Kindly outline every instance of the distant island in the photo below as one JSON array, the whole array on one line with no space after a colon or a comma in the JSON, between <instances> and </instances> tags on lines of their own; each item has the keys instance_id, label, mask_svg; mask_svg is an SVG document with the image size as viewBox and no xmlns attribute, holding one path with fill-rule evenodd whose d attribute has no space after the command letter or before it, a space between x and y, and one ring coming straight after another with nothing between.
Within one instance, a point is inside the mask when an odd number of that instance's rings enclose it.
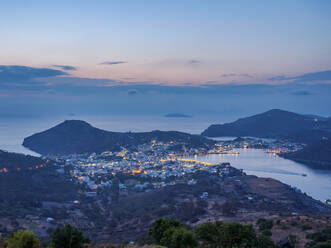
<instances>
[{"instance_id":1,"label":"distant island","mask_svg":"<svg viewBox=\"0 0 331 248\"><path fill-rule=\"evenodd\" d=\"M23 145L31 150L43 155L62 155L90 153L93 152L100 153L106 151L118 151L123 147L136 149L137 145L148 143L154 140L166 142L173 141L183 144L188 148L193 147L208 147L214 144L216 142L199 135L193 135L186 133L174 131L156 131L136 133L126 132L128 133L115 132L107 131L96 128L84 121L78 120L67 120L58 125L47 130L33 135L24 139ZM181 149L182 145L177 148Z\"/></svg>"},{"instance_id":2,"label":"distant island","mask_svg":"<svg viewBox=\"0 0 331 248\"><path fill-rule=\"evenodd\" d=\"M164 117L169 118L192 118L192 116L180 113L169 113L165 115L164 116Z\"/></svg>"},{"instance_id":3,"label":"distant island","mask_svg":"<svg viewBox=\"0 0 331 248\"><path fill-rule=\"evenodd\" d=\"M308 143L317 141L324 137L331 137L331 120L322 118L321 120L315 116L303 115L279 109L274 109L263 113L248 117L239 119L230 123L212 125L202 132L203 136L211 137L232 136L251 136L265 138L284 138L296 142Z\"/></svg>"}]
</instances>

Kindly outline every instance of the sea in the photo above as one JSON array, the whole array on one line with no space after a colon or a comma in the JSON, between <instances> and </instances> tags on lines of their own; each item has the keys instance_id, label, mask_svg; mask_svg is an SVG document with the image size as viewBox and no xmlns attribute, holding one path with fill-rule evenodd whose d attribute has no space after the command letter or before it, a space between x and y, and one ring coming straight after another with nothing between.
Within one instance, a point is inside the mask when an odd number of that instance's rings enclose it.
<instances>
[{"instance_id":1,"label":"sea","mask_svg":"<svg viewBox=\"0 0 331 248\"><path fill-rule=\"evenodd\" d=\"M195 134L199 134L211 124L220 123L227 121L220 118L203 117L181 118L169 118L161 116L71 116L55 117L44 118L0 118L0 149L8 151L39 156L40 155L23 147L22 143L25 138L35 133L43 131L58 124L67 119L77 119L84 120L94 126L105 130L123 132L140 132L156 130L161 130L165 131L174 130ZM273 178L299 189L303 192L312 197L319 200L324 201L331 198L331 171L317 170L296 162L282 158L276 155L267 153L263 150L251 149L238 149L239 155L229 154L212 154L190 157L199 160L213 163L228 162L233 166L239 169L243 169L246 174L262 177ZM236 137L222 137L221 139L225 139L229 140Z\"/></svg>"}]
</instances>

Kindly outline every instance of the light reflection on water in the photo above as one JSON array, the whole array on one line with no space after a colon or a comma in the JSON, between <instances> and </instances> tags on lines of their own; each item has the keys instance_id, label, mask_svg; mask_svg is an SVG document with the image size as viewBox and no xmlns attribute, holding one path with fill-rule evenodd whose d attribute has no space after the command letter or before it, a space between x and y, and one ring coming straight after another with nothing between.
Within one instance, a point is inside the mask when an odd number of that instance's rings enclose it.
<instances>
[{"instance_id":1,"label":"light reflection on water","mask_svg":"<svg viewBox=\"0 0 331 248\"><path fill-rule=\"evenodd\" d=\"M276 179L282 182L296 187L316 199L324 201L327 199L331 199L331 171L318 170L314 170L304 165L280 157L276 155L267 153L262 150L254 149L235 149L240 152L238 155L232 154L214 154L191 156L190 157L201 161L213 163L230 162L232 166L244 170L247 174L262 177L267 177Z\"/></svg>"}]
</instances>

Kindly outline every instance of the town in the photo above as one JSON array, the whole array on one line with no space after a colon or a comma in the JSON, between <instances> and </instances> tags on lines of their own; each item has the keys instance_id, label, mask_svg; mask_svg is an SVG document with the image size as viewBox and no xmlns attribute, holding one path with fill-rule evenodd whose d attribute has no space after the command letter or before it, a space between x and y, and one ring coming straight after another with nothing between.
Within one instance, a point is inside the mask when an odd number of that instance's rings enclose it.
<instances>
[{"instance_id":1,"label":"town","mask_svg":"<svg viewBox=\"0 0 331 248\"><path fill-rule=\"evenodd\" d=\"M118 152L106 151L100 154L75 154L53 158L59 168L57 173L63 173L67 171L75 182L83 185L86 190L85 195L91 197L96 196L98 191L112 186L114 177L120 179L119 185L119 189L122 194L129 192L134 192L149 191L170 185L174 185L178 183L185 183L192 185L198 182L189 176L199 171L203 171L223 177L231 176L232 168L229 163L213 164L186 157L193 155L218 154L229 154L240 155L236 148L245 148L264 149L267 153L277 154L299 150L301 145L283 141L255 139L251 138L238 138L231 141L218 141L213 148L209 149L203 148L193 148L187 149L184 143L180 143L172 141L166 143L153 140L149 143L137 146L132 149L123 148Z\"/></svg>"}]
</instances>

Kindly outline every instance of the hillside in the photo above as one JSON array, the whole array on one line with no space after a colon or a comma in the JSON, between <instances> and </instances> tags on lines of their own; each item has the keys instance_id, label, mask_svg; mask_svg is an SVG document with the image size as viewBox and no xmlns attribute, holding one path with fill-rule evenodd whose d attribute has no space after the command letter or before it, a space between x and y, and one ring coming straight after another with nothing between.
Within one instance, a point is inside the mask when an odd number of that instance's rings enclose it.
<instances>
[{"instance_id":1,"label":"hillside","mask_svg":"<svg viewBox=\"0 0 331 248\"><path fill-rule=\"evenodd\" d=\"M96 243L110 242L117 243L125 243L131 240L144 240L146 232L151 226L152 222L159 218L170 218L177 219L191 226L212 220L249 222L262 218L274 216L309 215L330 216L331 212L330 207L304 194L299 192L287 185L273 179L245 175L242 171L231 167L229 175L222 177L202 171L189 175L187 179L196 179L196 184L179 183L152 190L135 192L117 189L120 197L114 202L108 189L101 191L93 198L79 196L79 192L72 195L71 201L63 202L61 198L57 200L52 198L55 186L59 187L56 191L59 197L65 197L76 188L63 188L68 184L56 185L51 181L45 194L38 194L42 199L36 199L52 201L41 204L37 201L32 201L27 194L28 202L18 201L13 197L10 203L6 198L0 205L0 225L7 227L6 233L19 229L25 229L30 228L42 237L47 239L50 234L45 232L68 223L82 230ZM1 190L11 192L13 188L1 184ZM56 220L52 223L47 223L46 217L51 217ZM128 183L128 179L122 178L121 183ZM50 178L48 177L44 179L40 179L42 184ZM207 197L201 197L206 192L208 193ZM44 198L49 191L49 198ZM79 199L78 204L72 202ZM13 206L8 207L7 201Z\"/></svg>"},{"instance_id":2,"label":"hillside","mask_svg":"<svg viewBox=\"0 0 331 248\"><path fill-rule=\"evenodd\" d=\"M26 170L44 165L46 163L43 159L36 157L33 156L14 153L12 153L0 150L0 172L6 173L4 172L21 171Z\"/></svg>"},{"instance_id":3,"label":"hillside","mask_svg":"<svg viewBox=\"0 0 331 248\"><path fill-rule=\"evenodd\" d=\"M321 169L326 169L331 170L331 139L322 139L321 141L315 142L296 152L284 154L282 156L289 159L303 163L311 167Z\"/></svg>"},{"instance_id":4,"label":"hillside","mask_svg":"<svg viewBox=\"0 0 331 248\"><path fill-rule=\"evenodd\" d=\"M44 201L67 201L77 194L76 186L72 183L66 180L64 176L62 176L56 172L56 168L52 161L31 156L13 153L9 153L4 151L0 151L0 216L3 214L15 213L14 209L17 207L22 208L33 206ZM6 205L10 203L10 208Z\"/></svg>"},{"instance_id":5,"label":"hillside","mask_svg":"<svg viewBox=\"0 0 331 248\"><path fill-rule=\"evenodd\" d=\"M24 139L23 145L28 148L38 153L45 155L66 155L76 153L85 153L109 151L116 151L123 147L133 147L155 140L166 142L173 141L179 143L185 143L189 147L205 147L213 144L214 142L201 136L174 131L157 131L137 133L127 132L129 133L112 132L99 129L92 126L86 122L78 120L67 120L60 124L43 132L35 134Z\"/></svg>"},{"instance_id":6,"label":"hillside","mask_svg":"<svg viewBox=\"0 0 331 248\"><path fill-rule=\"evenodd\" d=\"M327 135L331 135L330 131L331 129L331 122L327 120L320 120L304 115L297 114L292 112L276 109L274 109L269 111L249 117L239 119L231 123L210 125L206 130L202 132L203 136L213 137L230 136L248 136L272 138L288 138L294 140L296 136L299 136L301 140L308 142L307 140L315 140Z\"/></svg>"}]
</instances>

